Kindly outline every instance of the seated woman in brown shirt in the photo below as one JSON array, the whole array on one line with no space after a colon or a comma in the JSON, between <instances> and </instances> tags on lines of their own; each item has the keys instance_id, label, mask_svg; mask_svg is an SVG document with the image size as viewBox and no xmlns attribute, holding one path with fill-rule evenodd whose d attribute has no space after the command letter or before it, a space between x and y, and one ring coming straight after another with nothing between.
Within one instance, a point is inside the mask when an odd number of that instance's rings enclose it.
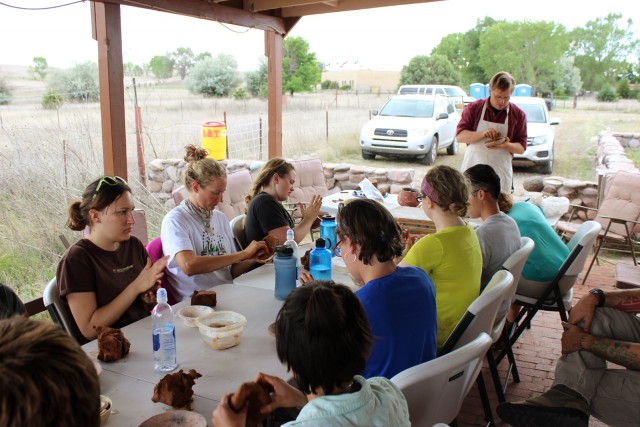
<instances>
[{"instance_id":1,"label":"seated woman in brown shirt","mask_svg":"<svg viewBox=\"0 0 640 427\"><path fill-rule=\"evenodd\" d=\"M86 239L82 239L68 249L59 263L57 271L57 284L62 298L66 300L80 332L88 339L96 338L95 326L110 326L120 328L147 316L155 303L155 285L163 275L167 257L161 258L153 265L142 243L136 238L130 235L134 221L133 215L134 203L130 188L122 178L105 176L91 183L85 190L81 201L77 201L70 205L67 227L79 231L90 225L90 236Z\"/></svg>"}]
</instances>

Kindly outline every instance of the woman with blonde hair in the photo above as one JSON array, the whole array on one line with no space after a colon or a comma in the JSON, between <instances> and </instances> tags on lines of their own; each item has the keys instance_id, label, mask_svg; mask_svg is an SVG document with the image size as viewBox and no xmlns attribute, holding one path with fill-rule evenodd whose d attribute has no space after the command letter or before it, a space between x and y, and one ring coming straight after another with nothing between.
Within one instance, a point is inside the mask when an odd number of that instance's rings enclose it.
<instances>
[{"instance_id":1,"label":"woman with blonde hair","mask_svg":"<svg viewBox=\"0 0 640 427\"><path fill-rule=\"evenodd\" d=\"M60 295L67 303L80 333L88 340L96 338L95 326L111 326L120 328L147 316L155 303L154 286L162 278L167 258L161 258L153 265L142 243L130 233L135 222L133 215L134 203L130 188L123 178L104 176L90 183L83 193L82 200L70 204L67 225L72 230L81 231L90 226L89 238L80 240L66 251L59 264L56 275Z\"/></svg>"},{"instance_id":2,"label":"woman with blonde hair","mask_svg":"<svg viewBox=\"0 0 640 427\"><path fill-rule=\"evenodd\" d=\"M263 167L254 182L253 188L245 200L246 205L245 234L247 242L262 240L267 235L273 236L281 243L286 242L286 233L289 228L294 229L294 240L299 243L310 232L311 228L319 213L322 203L322 198L318 195L313 195L307 208L302 210L302 220L295 226L292 217L283 206L282 202L286 201L293 189L296 178L296 171L292 164L281 158L271 158Z\"/></svg>"},{"instance_id":3,"label":"woman with blonde hair","mask_svg":"<svg viewBox=\"0 0 640 427\"><path fill-rule=\"evenodd\" d=\"M414 244L399 266L416 266L422 268L434 282L436 293L437 321L438 325L437 340L439 350L470 304L479 294L482 269L482 258L480 246L475 232L471 226L462 219L467 213L469 194L467 180L458 170L448 166L436 166L428 171L421 184L423 196L422 207L426 214L435 224L436 232L423 237Z\"/></svg>"},{"instance_id":4,"label":"woman with blonde hair","mask_svg":"<svg viewBox=\"0 0 640 427\"><path fill-rule=\"evenodd\" d=\"M177 302L189 296L196 290L205 290L217 285L231 282L233 278L247 271L259 263L258 257L267 250L265 242L253 242L240 252L236 250L230 225L224 214L214 208L222 201L227 182L227 175L224 166L213 159L207 157L207 150L188 144L186 148L185 160L188 164L184 174L184 186L189 192L189 197L165 216L162 222L161 235L163 252L169 256L167 267L168 273L167 278Z\"/></svg>"}]
</instances>

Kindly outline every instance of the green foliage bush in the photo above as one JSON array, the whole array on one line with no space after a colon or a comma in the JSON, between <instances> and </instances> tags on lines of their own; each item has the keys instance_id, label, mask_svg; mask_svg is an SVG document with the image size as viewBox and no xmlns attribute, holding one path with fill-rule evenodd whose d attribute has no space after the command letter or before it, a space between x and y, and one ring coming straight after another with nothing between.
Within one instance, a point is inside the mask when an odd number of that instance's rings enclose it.
<instances>
[{"instance_id":1,"label":"green foliage bush","mask_svg":"<svg viewBox=\"0 0 640 427\"><path fill-rule=\"evenodd\" d=\"M10 87L2 76L0 76L0 105L6 105L10 103L12 98L12 93Z\"/></svg>"},{"instance_id":2,"label":"green foliage bush","mask_svg":"<svg viewBox=\"0 0 640 427\"><path fill-rule=\"evenodd\" d=\"M344 86L340 86L340 90L351 90L352 86L351 88L351 85L342 85Z\"/></svg>"},{"instance_id":3,"label":"green foliage bush","mask_svg":"<svg viewBox=\"0 0 640 427\"><path fill-rule=\"evenodd\" d=\"M626 78L621 80L618 84L617 89L617 94L620 98L625 99L631 99L632 97L631 89L628 82Z\"/></svg>"},{"instance_id":4,"label":"green foliage bush","mask_svg":"<svg viewBox=\"0 0 640 427\"><path fill-rule=\"evenodd\" d=\"M602 87L597 96L597 100L601 102L612 102L617 100L618 98L616 92L613 87L609 85L606 85Z\"/></svg>"},{"instance_id":5,"label":"green foliage bush","mask_svg":"<svg viewBox=\"0 0 640 427\"><path fill-rule=\"evenodd\" d=\"M232 95L235 100L239 100L240 101L245 100L248 98L248 94L246 90L243 88L237 88L233 93Z\"/></svg>"},{"instance_id":6,"label":"green foliage bush","mask_svg":"<svg viewBox=\"0 0 640 427\"><path fill-rule=\"evenodd\" d=\"M336 81L326 80L321 83L321 88L324 90L334 90L339 89L340 86L338 82Z\"/></svg>"},{"instance_id":7,"label":"green foliage bush","mask_svg":"<svg viewBox=\"0 0 640 427\"><path fill-rule=\"evenodd\" d=\"M96 63L89 62L85 62L68 69L52 73L47 88L63 96L65 100L72 102L92 102L99 101L100 95L99 90L98 67Z\"/></svg>"},{"instance_id":8,"label":"green foliage bush","mask_svg":"<svg viewBox=\"0 0 640 427\"><path fill-rule=\"evenodd\" d=\"M268 93L268 68L267 64L265 60L261 58L258 70L251 72L247 73L246 79L247 83L247 87L249 92L252 96L262 98L266 98Z\"/></svg>"},{"instance_id":9,"label":"green foliage bush","mask_svg":"<svg viewBox=\"0 0 640 427\"><path fill-rule=\"evenodd\" d=\"M208 96L224 97L229 95L240 84L240 79L237 74L237 63L235 59L232 55L222 53L212 59L207 58L195 64L187 78L187 87L193 93Z\"/></svg>"},{"instance_id":10,"label":"green foliage bush","mask_svg":"<svg viewBox=\"0 0 640 427\"><path fill-rule=\"evenodd\" d=\"M54 90L49 89L43 96L42 99L41 104L44 109L49 109L51 110L60 108L64 102L64 97Z\"/></svg>"}]
</instances>

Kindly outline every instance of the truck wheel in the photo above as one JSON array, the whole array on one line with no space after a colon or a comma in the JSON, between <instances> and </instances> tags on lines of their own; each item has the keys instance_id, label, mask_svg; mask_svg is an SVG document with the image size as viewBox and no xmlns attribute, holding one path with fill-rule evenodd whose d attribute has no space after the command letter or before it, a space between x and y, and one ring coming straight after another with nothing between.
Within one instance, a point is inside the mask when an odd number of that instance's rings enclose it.
<instances>
[{"instance_id":1,"label":"truck wheel","mask_svg":"<svg viewBox=\"0 0 640 427\"><path fill-rule=\"evenodd\" d=\"M365 160L374 160L376 156L374 153L370 153L365 151L362 151L362 158Z\"/></svg>"}]
</instances>

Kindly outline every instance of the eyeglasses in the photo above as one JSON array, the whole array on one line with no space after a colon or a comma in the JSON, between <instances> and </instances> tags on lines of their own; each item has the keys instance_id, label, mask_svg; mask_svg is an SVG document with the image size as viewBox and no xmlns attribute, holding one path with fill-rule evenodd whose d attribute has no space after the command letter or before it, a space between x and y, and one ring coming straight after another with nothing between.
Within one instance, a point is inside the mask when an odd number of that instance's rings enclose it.
<instances>
[{"instance_id":1,"label":"eyeglasses","mask_svg":"<svg viewBox=\"0 0 640 427\"><path fill-rule=\"evenodd\" d=\"M339 246L342 240L338 240L332 249L333 254L338 257L341 257L341 251Z\"/></svg>"},{"instance_id":2,"label":"eyeglasses","mask_svg":"<svg viewBox=\"0 0 640 427\"><path fill-rule=\"evenodd\" d=\"M97 185L93 195L92 199L96 199L95 198L104 184L111 186L116 186L119 182L125 185L128 185L126 181L122 178L118 176L104 176L104 177L100 179Z\"/></svg>"}]
</instances>

